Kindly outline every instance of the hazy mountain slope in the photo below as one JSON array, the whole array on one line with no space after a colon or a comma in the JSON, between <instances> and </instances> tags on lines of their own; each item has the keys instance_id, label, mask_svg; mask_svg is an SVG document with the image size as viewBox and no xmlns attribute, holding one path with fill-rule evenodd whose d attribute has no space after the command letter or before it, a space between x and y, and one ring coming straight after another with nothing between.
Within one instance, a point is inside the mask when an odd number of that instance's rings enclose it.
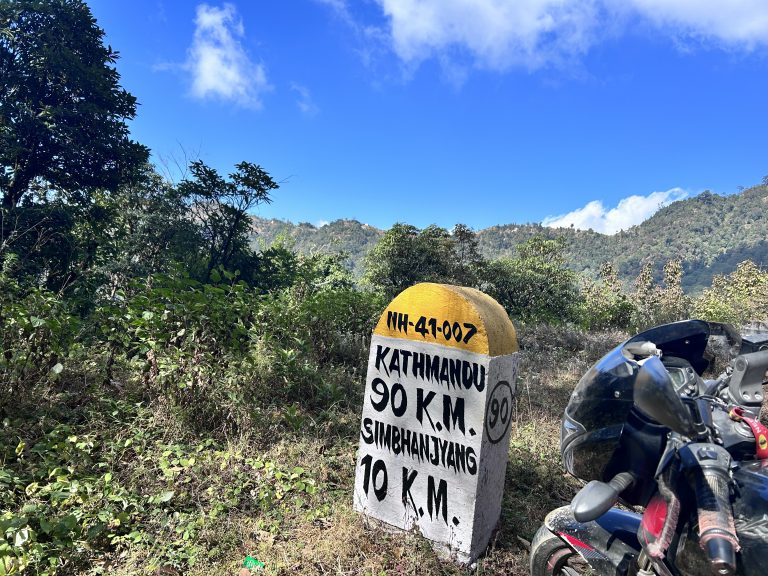
<instances>
[{"instance_id":1,"label":"hazy mountain slope","mask_svg":"<svg viewBox=\"0 0 768 576\"><path fill-rule=\"evenodd\" d=\"M646 259L654 262L658 277L665 262L674 258L683 259L685 272L683 283L688 290L696 290L709 284L713 275L731 272L739 262L749 258L761 265L768 265L768 186L757 186L734 195L722 196L706 192L692 198L673 203L663 208L645 222L626 231L610 236L593 232L568 229L548 229L535 225L511 225L491 227L478 233L483 252L490 257L512 253L516 244L535 233L566 237L568 258L575 271L597 272L601 263L610 260L616 265L622 278L628 281L635 277Z\"/></svg>"},{"instance_id":2,"label":"hazy mountain slope","mask_svg":"<svg viewBox=\"0 0 768 576\"><path fill-rule=\"evenodd\" d=\"M638 226L611 236L587 230L545 228L538 224L510 224L493 226L477 232L480 249L488 259L513 255L518 244L537 234L553 237L561 236L566 239L568 260L575 271L595 274L604 261L613 261L622 278L629 282L635 277L646 259L653 261L659 278L664 263L673 258L682 258L685 271L683 282L687 290L697 290L710 284L713 274L730 273L741 260L750 259L763 266L768 266L768 186L760 185L726 197L706 192L695 197L672 203ZM258 234L255 240L269 244L281 234L301 253L345 251L349 254L355 268L359 273L365 252L380 239L383 231L354 220L338 220L322 227L304 223L298 225L283 221L254 218L253 228Z\"/></svg>"},{"instance_id":3,"label":"hazy mountain slope","mask_svg":"<svg viewBox=\"0 0 768 576\"><path fill-rule=\"evenodd\" d=\"M339 252L344 252L348 254L354 270L360 274L363 258L369 249L377 242L384 232L374 227L359 222L355 220L341 219L320 227L307 223L295 224L281 220L253 218L252 228L255 234L254 242L269 245L278 239L285 241L300 253L307 254L318 252L334 253Z\"/></svg>"}]
</instances>

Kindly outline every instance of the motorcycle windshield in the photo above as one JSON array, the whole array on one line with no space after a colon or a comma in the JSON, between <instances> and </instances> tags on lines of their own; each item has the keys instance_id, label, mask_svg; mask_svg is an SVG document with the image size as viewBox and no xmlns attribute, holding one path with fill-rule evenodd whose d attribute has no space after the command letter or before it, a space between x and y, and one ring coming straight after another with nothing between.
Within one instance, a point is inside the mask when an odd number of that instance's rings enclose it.
<instances>
[{"instance_id":1,"label":"motorcycle windshield","mask_svg":"<svg viewBox=\"0 0 768 576\"><path fill-rule=\"evenodd\" d=\"M603 356L581 379L572 393L564 415L561 431L561 452L567 469L576 476L582 478L600 478L602 470L615 449L623 426L633 406L634 386L639 367L633 355L626 350L626 344L640 342L651 342L662 351L662 357L674 357L686 359L700 375L706 368L708 363L704 356L710 332L708 323L697 320L688 320L655 327L632 337Z\"/></svg>"},{"instance_id":2,"label":"motorcycle windshield","mask_svg":"<svg viewBox=\"0 0 768 576\"><path fill-rule=\"evenodd\" d=\"M597 362L581 379L572 394L566 410L566 416L580 424L587 431L599 430L605 426L621 426L633 404L633 392L635 380L639 367L632 354L626 351L626 344L640 342L651 342L662 351L662 357L675 357L687 360L700 375L708 365L704 355L709 335L709 324L698 320L688 320L655 327L634 336L612 350Z\"/></svg>"},{"instance_id":3,"label":"motorcycle windshield","mask_svg":"<svg viewBox=\"0 0 768 576\"><path fill-rule=\"evenodd\" d=\"M625 344L629 343L646 341L653 342L662 352L662 357L671 356L687 360L700 376L705 371L709 363L705 356L706 347L711 332L709 323L699 320L687 320L654 327L639 334L629 339Z\"/></svg>"}]
</instances>

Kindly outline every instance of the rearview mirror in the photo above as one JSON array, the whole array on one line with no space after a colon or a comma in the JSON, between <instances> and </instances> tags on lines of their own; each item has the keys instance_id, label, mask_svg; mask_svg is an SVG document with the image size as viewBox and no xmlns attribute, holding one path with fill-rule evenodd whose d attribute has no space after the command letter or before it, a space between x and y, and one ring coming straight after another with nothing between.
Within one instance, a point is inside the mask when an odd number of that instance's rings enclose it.
<instances>
[{"instance_id":1,"label":"rearview mirror","mask_svg":"<svg viewBox=\"0 0 768 576\"><path fill-rule=\"evenodd\" d=\"M674 431L687 436L696 436L696 431L692 415L676 392L670 376L659 358L654 356L642 362L640 370L635 382L634 393L634 403L642 412L656 421Z\"/></svg>"}]
</instances>

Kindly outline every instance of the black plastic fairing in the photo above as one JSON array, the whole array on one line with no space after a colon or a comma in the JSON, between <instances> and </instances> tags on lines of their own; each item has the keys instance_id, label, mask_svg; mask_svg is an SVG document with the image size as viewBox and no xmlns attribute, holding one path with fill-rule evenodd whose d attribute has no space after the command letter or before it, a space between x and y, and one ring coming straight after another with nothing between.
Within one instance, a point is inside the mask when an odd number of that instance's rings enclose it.
<instances>
[{"instance_id":1,"label":"black plastic fairing","mask_svg":"<svg viewBox=\"0 0 768 576\"><path fill-rule=\"evenodd\" d=\"M665 449L668 429L662 425L655 422L633 409L629 413L616 449L605 469L604 476L610 478L622 472L631 472L636 478L634 485L622 493L622 501L632 505L645 505L656 490L656 483L654 479L660 459Z\"/></svg>"},{"instance_id":2,"label":"black plastic fairing","mask_svg":"<svg viewBox=\"0 0 768 576\"><path fill-rule=\"evenodd\" d=\"M569 505L552 511L546 517L545 524L549 530L558 535L583 557L590 565L596 574L605 575L620 575L625 576L634 570L640 550L637 534L641 519L639 515L613 508L594 521L581 523L574 519Z\"/></svg>"},{"instance_id":3,"label":"black plastic fairing","mask_svg":"<svg viewBox=\"0 0 768 576\"><path fill-rule=\"evenodd\" d=\"M656 327L639 334L611 350L583 376L572 393L564 415L561 433L561 452L566 469L575 476L584 480L607 480L620 472L634 469L609 467L609 462L625 460L624 455L616 454L637 449L637 441L630 441L630 445L619 447L619 437L634 406L634 387L639 368L637 357L624 348L628 342L652 342L665 356L685 360L699 375L707 367L708 361L704 356L710 331L708 323L696 319ZM654 430L663 437L650 440L651 429L645 427L646 438L639 441L644 449L643 456L631 451L626 456L629 465L637 459L644 470L663 444L664 429ZM646 492L644 483L634 489L635 498L643 498ZM677 362L683 368L686 362Z\"/></svg>"}]
</instances>

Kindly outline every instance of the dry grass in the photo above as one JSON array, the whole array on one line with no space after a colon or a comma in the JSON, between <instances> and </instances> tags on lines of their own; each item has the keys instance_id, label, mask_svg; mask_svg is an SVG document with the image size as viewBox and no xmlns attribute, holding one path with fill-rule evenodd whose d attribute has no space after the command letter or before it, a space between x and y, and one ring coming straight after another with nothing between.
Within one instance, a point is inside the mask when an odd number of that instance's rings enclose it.
<instances>
[{"instance_id":1,"label":"dry grass","mask_svg":"<svg viewBox=\"0 0 768 576\"><path fill-rule=\"evenodd\" d=\"M327 511L320 516L308 515L301 509L281 520L279 533L264 531L257 518L231 516L217 528L220 542L229 547L216 563L196 567L189 575L234 574L247 553L256 556L266 564L264 574L371 575L469 574L498 575L526 575L528 570L528 542L548 511L570 500L578 486L575 480L566 476L561 466L558 445L560 416L577 381L593 362L626 336L618 332L590 334L567 328L539 327L521 331L521 372L519 376L516 415L512 430L501 521L488 549L473 568L462 567L441 559L419 534L389 532L351 511L359 413L352 410L338 414L334 426L307 435L299 433L271 445L265 457L290 466L299 465L313 472L319 483L318 501L311 504Z\"/></svg>"},{"instance_id":2,"label":"dry grass","mask_svg":"<svg viewBox=\"0 0 768 576\"><path fill-rule=\"evenodd\" d=\"M247 554L265 562L264 574L276 576L292 574L368 576L437 575L456 576L464 574L521 576L528 575L528 544L547 512L571 500L580 484L563 472L559 451L560 418L577 381L596 360L628 336L618 331L591 333L568 327L538 326L520 329L521 358L500 522L487 550L472 567L464 567L442 558L417 532L404 533L387 530L351 510L362 397L362 366L343 383L344 399L313 406L252 403L253 428L237 440L217 442L217 451L242 457L236 466L212 458L184 476L192 505L182 510L194 519L205 519L202 529L190 538L198 558L193 567L184 571L171 567L186 565L185 557L167 558L156 549L180 536L173 533L175 516L162 516L170 526L146 523L156 537L151 546L117 546L82 569L66 567L60 574L129 576L134 574L180 576L236 575ZM115 436L108 445L120 447L120 455L129 454L125 440L138 430L150 433L146 450L164 444L152 454L118 460L123 469L114 473L126 485L137 485L142 494L168 489L155 461L165 444L195 445L198 440L177 419L170 403L154 398L149 415L126 428L122 420L88 421L82 428L99 437ZM211 485L222 491L231 486L245 486L257 473L243 466L243 457L257 457L288 473L300 466L316 484L316 492L288 491L280 501L262 505L252 491L217 517L206 514L203 504L214 498L202 495ZM74 421L82 417L83 404L93 402L83 381L82 387L58 385L61 390L50 390L48 396L63 400L35 407L36 419L28 419L29 435L42 435L48 410L65 413ZM94 411L97 418L110 414Z\"/></svg>"},{"instance_id":3,"label":"dry grass","mask_svg":"<svg viewBox=\"0 0 768 576\"><path fill-rule=\"evenodd\" d=\"M260 428L222 448L229 453L256 456L284 471L302 467L317 483L316 494L290 493L274 510L241 504L216 518L207 517L204 527L194 538L199 553L195 565L183 572L169 565L156 569L157 559L149 560L157 550L132 546L117 548L111 556L99 559L80 571L61 573L85 575L108 574L115 576L144 575L189 576L236 575L247 554L265 562L264 574L276 576L292 574L368 576L394 575L526 575L528 571L528 543L548 511L570 500L579 485L562 470L558 445L560 418L575 384L591 364L626 336L621 333L588 333L571 328L541 326L520 330L521 360L500 523L485 554L470 568L442 559L417 532L403 533L388 531L351 510L362 392L350 400L325 407L321 413L299 407L289 421L276 407L254 407L254 420ZM209 468L201 468L184 490L201 491L212 485L224 488L234 470L214 463ZM150 424L169 442L183 442L183 428L171 425L175 419L162 402L156 402ZM161 481L151 477L154 467L128 462L126 466L142 485L156 484ZM100 433L124 433L105 424ZM363 386L362 379L349 387L356 391Z\"/></svg>"},{"instance_id":4,"label":"dry grass","mask_svg":"<svg viewBox=\"0 0 768 576\"><path fill-rule=\"evenodd\" d=\"M570 501L580 484L565 474L560 461L559 446L560 419L574 386L591 365L628 335L619 331L588 333L572 328L541 326L520 330L521 360L500 524L487 550L473 567L464 567L442 558L417 532L403 533L389 530L351 510L360 415L359 400L315 418L308 412L302 427L276 427L281 431L266 438L258 433L229 447L232 452L256 453L286 469L301 465L318 481L318 493L281 514L278 519L234 511L206 529L200 538L201 545L212 553L209 561L202 560L188 572L189 576L236 575L246 554L255 556L266 564L260 573L273 576L295 574L351 576L458 575L464 574L521 576L528 575L528 544L547 512ZM160 573L143 570L141 558L118 558L110 572L118 576ZM277 414L271 417L273 423L281 419ZM171 570L162 574L182 574Z\"/></svg>"}]
</instances>

